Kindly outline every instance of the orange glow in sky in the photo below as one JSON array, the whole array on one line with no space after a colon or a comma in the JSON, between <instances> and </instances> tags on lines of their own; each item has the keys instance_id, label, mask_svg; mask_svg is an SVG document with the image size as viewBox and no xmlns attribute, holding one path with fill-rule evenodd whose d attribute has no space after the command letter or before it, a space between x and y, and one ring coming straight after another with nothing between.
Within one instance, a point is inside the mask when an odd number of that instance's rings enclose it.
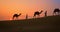
<instances>
[{"instance_id":1,"label":"orange glow in sky","mask_svg":"<svg viewBox=\"0 0 60 32\"><path fill-rule=\"evenodd\" d=\"M46 11L48 11L48 14L46 15L52 15L53 9L56 8L60 8L60 3L59 5L60 0L59 2L55 2L59 0L0 0L0 20L10 20L12 18L13 14L18 13L16 14L22 13L22 15L18 18L20 19L24 19L26 14L28 14L30 19L31 18L32 18L35 11L39 11L43 10L44 11L41 15L42 16L44 16L44 12Z\"/></svg>"}]
</instances>

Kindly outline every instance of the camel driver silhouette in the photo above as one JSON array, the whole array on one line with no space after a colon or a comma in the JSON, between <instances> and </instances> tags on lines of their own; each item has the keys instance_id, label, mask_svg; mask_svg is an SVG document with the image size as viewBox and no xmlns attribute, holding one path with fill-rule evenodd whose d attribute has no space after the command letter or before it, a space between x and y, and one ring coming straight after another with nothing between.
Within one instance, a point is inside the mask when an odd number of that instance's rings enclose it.
<instances>
[{"instance_id":1,"label":"camel driver silhouette","mask_svg":"<svg viewBox=\"0 0 60 32\"><path fill-rule=\"evenodd\" d=\"M26 19L28 19L28 14L26 14Z\"/></svg>"},{"instance_id":2,"label":"camel driver silhouette","mask_svg":"<svg viewBox=\"0 0 60 32\"><path fill-rule=\"evenodd\" d=\"M47 16L47 11L45 11L45 16Z\"/></svg>"}]
</instances>

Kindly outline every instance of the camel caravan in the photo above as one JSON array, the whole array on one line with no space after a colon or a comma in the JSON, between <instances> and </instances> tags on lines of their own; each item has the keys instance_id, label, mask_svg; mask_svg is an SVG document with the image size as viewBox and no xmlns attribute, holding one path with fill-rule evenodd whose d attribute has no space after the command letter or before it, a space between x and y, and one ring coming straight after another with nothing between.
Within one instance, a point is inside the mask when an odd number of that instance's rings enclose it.
<instances>
[{"instance_id":1,"label":"camel caravan","mask_svg":"<svg viewBox=\"0 0 60 32\"><path fill-rule=\"evenodd\" d=\"M59 8L55 8L53 12L53 15L59 15L60 13L60 12ZM43 12L42 9L39 13L39 11L35 11L33 17L33 18L37 16L41 16L39 15ZM22 15L21 13L19 14L14 14L12 19L14 20L15 18L18 19L18 17ZM47 11L44 12L45 18L47 15ZM25 18L28 19L28 15L27 13Z\"/></svg>"}]
</instances>

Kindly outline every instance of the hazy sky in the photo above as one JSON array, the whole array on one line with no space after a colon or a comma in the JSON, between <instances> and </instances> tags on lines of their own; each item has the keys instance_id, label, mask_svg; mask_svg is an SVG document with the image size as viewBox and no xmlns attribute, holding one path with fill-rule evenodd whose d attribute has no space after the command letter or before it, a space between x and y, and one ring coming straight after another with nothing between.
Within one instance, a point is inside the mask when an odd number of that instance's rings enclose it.
<instances>
[{"instance_id":1,"label":"hazy sky","mask_svg":"<svg viewBox=\"0 0 60 32\"><path fill-rule=\"evenodd\" d=\"M8 20L12 18L13 14L17 13L17 14L21 13L23 14L19 17L20 19L25 18L25 15L28 14L30 16L28 17L33 17L34 12L39 10L43 10L44 11L41 15L42 16L44 16L44 12L46 11L48 11L48 15L52 15L53 10L56 8L60 8L60 0L0 0L0 20Z\"/></svg>"}]
</instances>

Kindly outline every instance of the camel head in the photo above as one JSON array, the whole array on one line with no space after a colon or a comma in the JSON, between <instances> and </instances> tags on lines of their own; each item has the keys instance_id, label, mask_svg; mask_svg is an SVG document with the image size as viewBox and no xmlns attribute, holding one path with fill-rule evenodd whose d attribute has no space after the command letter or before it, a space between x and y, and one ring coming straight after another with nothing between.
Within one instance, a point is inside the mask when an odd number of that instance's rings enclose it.
<instances>
[{"instance_id":1,"label":"camel head","mask_svg":"<svg viewBox=\"0 0 60 32\"><path fill-rule=\"evenodd\" d=\"M43 12L41 9L40 14Z\"/></svg>"},{"instance_id":2,"label":"camel head","mask_svg":"<svg viewBox=\"0 0 60 32\"><path fill-rule=\"evenodd\" d=\"M20 12L19 17L21 14Z\"/></svg>"},{"instance_id":3,"label":"camel head","mask_svg":"<svg viewBox=\"0 0 60 32\"><path fill-rule=\"evenodd\" d=\"M43 12L43 10L40 11Z\"/></svg>"}]
</instances>

